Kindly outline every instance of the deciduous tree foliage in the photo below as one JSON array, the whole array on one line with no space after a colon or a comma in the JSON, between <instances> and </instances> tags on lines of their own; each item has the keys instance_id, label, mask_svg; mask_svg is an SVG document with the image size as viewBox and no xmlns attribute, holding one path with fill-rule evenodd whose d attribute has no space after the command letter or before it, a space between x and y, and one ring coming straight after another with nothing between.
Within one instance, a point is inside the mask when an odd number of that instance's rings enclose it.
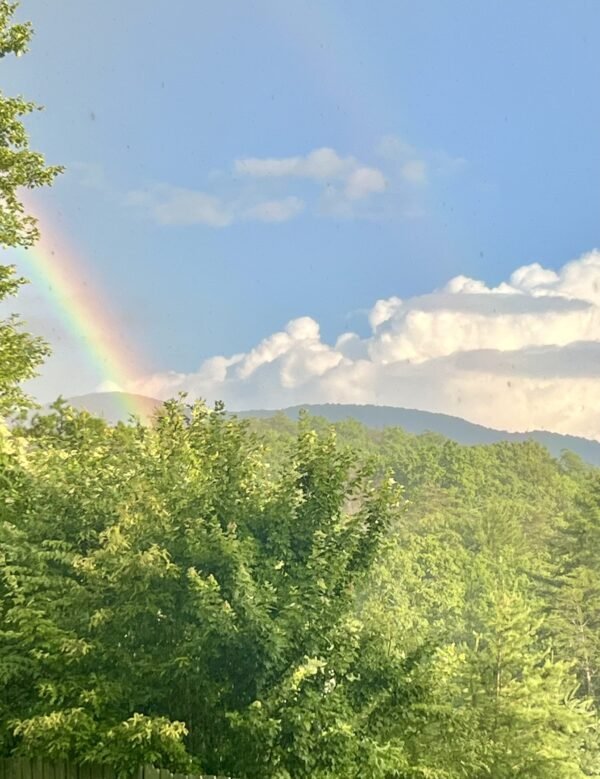
<instances>
[{"instance_id":1,"label":"deciduous tree foliage","mask_svg":"<svg viewBox=\"0 0 600 779\"><path fill-rule=\"evenodd\" d=\"M0 673L6 691L3 697L4 751L69 755L80 759L111 758L111 744L142 715L148 727L171 729L173 738L186 730L186 751L205 772L257 776L343 775L362 761L370 762L368 718L354 691L360 681L362 627L354 612L354 596L401 501L393 481L383 479L376 487L347 451L339 449L332 434L322 438L303 426L280 468L267 469L260 445L243 423L231 420L221 411L195 405L189 417L182 405L170 403L153 428L119 426L113 429L86 416L63 411L37 421L19 442L28 453L3 474L11 495L4 522ZM155 759L179 768L187 767L184 753L172 750L159 748Z\"/></svg>"},{"instance_id":2,"label":"deciduous tree foliage","mask_svg":"<svg viewBox=\"0 0 600 779\"><path fill-rule=\"evenodd\" d=\"M317 420L303 419L299 429L278 430L271 448L269 422L250 426L200 404L190 409L173 401L150 428L139 425L115 427L58 405L55 412L10 435L4 444L0 672L5 692L0 716L3 752L108 761L125 770L146 759L169 766L257 777L357 776L388 777L581 777L598 775L595 689L597 632L594 601L578 595L569 578L584 565L592 588L598 571L593 552L582 544L597 513L596 482L588 469L567 469L528 444L462 449L463 472L451 479L436 460L447 457L447 445L428 438L425 443L399 432L400 449L390 448L375 467L364 468L346 446L355 435L371 437L376 451L382 434L340 425L336 437ZM420 458L424 447L429 450L415 480L407 479L408 509L385 473L387 465ZM578 599L584 615L575 623L565 603ZM532 487L531 474L542 470L545 480Z\"/></svg>"},{"instance_id":3,"label":"deciduous tree foliage","mask_svg":"<svg viewBox=\"0 0 600 779\"><path fill-rule=\"evenodd\" d=\"M50 184L61 168L46 166L42 155L30 149L28 138L22 119L38 107L20 97L9 97L0 92L0 249L32 246L38 236L35 218L25 212L19 194L19 188L32 189ZM23 331L16 316L0 320L0 358L2 365L0 376L0 415L25 404L25 397L19 387L19 382L32 377L47 351L44 343ZM32 32L29 23L17 24L11 21L17 4L0 0L0 60L8 55L20 56L26 51ZM12 265L0 264L0 302L17 292L24 280L16 276Z\"/></svg>"}]
</instances>

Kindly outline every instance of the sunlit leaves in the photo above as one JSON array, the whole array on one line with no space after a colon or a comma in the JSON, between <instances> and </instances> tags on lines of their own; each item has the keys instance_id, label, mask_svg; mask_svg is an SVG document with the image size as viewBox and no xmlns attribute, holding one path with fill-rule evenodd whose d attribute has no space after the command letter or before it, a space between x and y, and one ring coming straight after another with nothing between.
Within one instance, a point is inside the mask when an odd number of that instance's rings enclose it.
<instances>
[{"instance_id":1,"label":"sunlit leaves","mask_svg":"<svg viewBox=\"0 0 600 779\"><path fill-rule=\"evenodd\" d=\"M19 97L8 97L0 93L0 249L32 246L39 236L36 221L24 208L20 191L50 185L62 168L46 166L43 155L30 149L28 137L23 121L24 117L36 109L35 105ZM18 384L32 377L48 351L41 339L33 338L24 330L16 316L0 320L0 417L24 407L28 404ZM28 23L16 24L11 20L18 4L0 0L0 59L8 54L20 55L26 51L32 31ZM0 268L0 301L16 293L23 280L15 278L13 267L2 264Z\"/></svg>"},{"instance_id":2,"label":"sunlit leaves","mask_svg":"<svg viewBox=\"0 0 600 779\"><path fill-rule=\"evenodd\" d=\"M362 465L329 434L317 435L304 422L278 465L269 464L264 446L244 423L232 419L221 409L170 402L152 427L110 426L58 404L52 414L13 434L26 448L26 463L11 465L25 489L13 490L12 522L1 539L6 551L3 608L0 614L0 671L11 669L5 712L4 751L21 750L40 755L52 741L48 728L59 714L66 730L84 714L92 724L96 740L104 744L110 732L129 733L121 724L138 715L186 723L186 751L204 771L257 777L278 771L297 776L347 774L360 761L369 761L365 748L369 719L353 689L360 684L363 626L355 615L355 597L402 501L392 479L372 479L373 469ZM175 767L178 761L158 731L152 743L163 764ZM89 760L95 751L74 735L67 743L70 757ZM107 748L105 758L118 762L124 756Z\"/></svg>"}]
</instances>

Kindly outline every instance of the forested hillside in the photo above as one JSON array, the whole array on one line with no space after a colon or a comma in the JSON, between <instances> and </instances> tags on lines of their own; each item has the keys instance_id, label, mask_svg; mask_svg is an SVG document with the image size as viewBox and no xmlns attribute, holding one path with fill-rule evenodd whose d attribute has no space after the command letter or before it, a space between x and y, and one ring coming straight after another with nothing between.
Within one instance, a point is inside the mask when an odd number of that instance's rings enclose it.
<instances>
[{"instance_id":1,"label":"forested hillside","mask_svg":"<svg viewBox=\"0 0 600 779\"><path fill-rule=\"evenodd\" d=\"M544 446L556 457L560 457L564 450L570 450L590 464L600 466L600 442L586 438L566 435L540 430L531 430L517 433L494 429L478 425L461 418L423 410L375 405L330 404L311 404L286 408L280 412L292 419L297 419L300 412L304 410L314 416L319 416L331 422L341 422L348 419L358 421L370 428L380 429L392 427L400 427L412 434L437 433L458 443L467 445L499 443L503 441L512 442L534 441ZM247 418L268 418L279 412L262 410L240 412L240 416ZM90 397L89 406L82 403L73 403L78 407L93 412L95 408Z\"/></svg>"},{"instance_id":2,"label":"forested hillside","mask_svg":"<svg viewBox=\"0 0 600 779\"><path fill-rule=\"evenodd\" d=\"M333 404L307 405L284 408L280 411L266 410L248 410L236 412L242 418L268 418L279 413L296 420L303 409L314 416L319 416L331 422L340 422L351 418L370 428L380 429L392 427L400 427L410 433L417 434L428 432L438 433L458 443L469 445L498 443L504 441L516 442L535 441L543 445L556 457L561 457L563 450L570 450L592 465L600 466L600 441L539 430L520 433L508 432L484 427L454 416L413 409L373 405ZM79 410L84 410L101 417L113 424L128 420L133 405L143 421L149 421L161 402L156 399L117 392L100 392L68 399L68 403Z\"/></svg>"},{"instance_id":3,"label":"forested hillside","mask_svg":"<svg viewBox=\"0 0 600 779\"><path fill-rule=\"evenodd\" d=\"M2 606L0 613L0 675L4 688L0 713L2 753L101 760L126 769L148 760L173 768L250 777L579 777L599 775L597 744L598 665L600 661L599 579L600 477L571 454L558 461L534 443L463 447L437 435L412 436L399 429L371 430L351 421L331 426L319 418L240 421L197 404L192 411L172 402L153 426L109 426L87 414L61 408L3 436Z\"/></svg>"}]
</instances>

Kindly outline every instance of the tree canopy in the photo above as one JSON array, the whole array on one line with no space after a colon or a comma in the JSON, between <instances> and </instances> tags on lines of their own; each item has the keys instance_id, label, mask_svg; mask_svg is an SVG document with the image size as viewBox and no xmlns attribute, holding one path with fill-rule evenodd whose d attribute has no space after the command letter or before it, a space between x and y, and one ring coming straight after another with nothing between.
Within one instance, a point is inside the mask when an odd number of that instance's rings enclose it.
<instances>
[{"instance_id":1,"label":"tree canopy","mask_svg":"<svg viewBox=\"0 0 600 779\"><path fill-rule=\"evenodd\" d=\"M20 97L9 97L0 92L0 248L10 249L31 247L39 237L36 219L25 211L20 193L21 189L32 189L49 185L62 169L59 167L46 165L42 154L31 149L23 118L40 107ZM26 399L19 386L22 381L31 378L47 353L47 348L41 339L32 337L24 330L16 315L0 320L0 414L5 414L25 404ZM26 52L32 33L30 23L14 23L13 16L18 4L0 0L0 60L8 55L20 56ZM0 302L15 294L25 281L16 275L14 265L0 264Z\"/></svg>"}]
</instances>

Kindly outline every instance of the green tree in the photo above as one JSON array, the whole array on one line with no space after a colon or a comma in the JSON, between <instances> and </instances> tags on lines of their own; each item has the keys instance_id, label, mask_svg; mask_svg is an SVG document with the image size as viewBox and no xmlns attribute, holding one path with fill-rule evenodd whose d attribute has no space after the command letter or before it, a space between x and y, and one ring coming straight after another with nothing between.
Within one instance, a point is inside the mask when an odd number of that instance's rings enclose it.
<instances>
[{"instance_id":1,"label":"green tree","mask_svg":"<svg viewBox=\"0 0 600 779\"><path fill-rule=\"evenodd\" d=\"M435 492L433 503L422 490L397 528L370 580L371 591L362 608L362 616L405 675L409 661L412 689L419 694L400 711L388 711L381 725L389 740L399 743L412 773L407 770L402 776L442 777L446 779L573 778L597 774L596 716L589 696L578 696L573 657L558 653L551 636L549 615L536 580L548 572L548 561L539 555L538 543L528 541L527 510L520 501L463 501L453 486L447 493ZM467 485L466 497L473 495Z\"/></svg>"},{"instance_id":2,"label":"green tree","mask_svg":"<svg viewBox=\"0 0 600 779\"><path fill-rule=\"evenodd\" d=\"M318 436L305 422L278 467L270 467L262 447L245 424L198 404L190 411L170 402L153 427L108 427L100 421L64 408L37 420L19 441L27 452L4 471L5 514L0 616L0 678L5 686L0 711L3 753L58 754L81 760L100 756L122 765L122 740L132 731L125 724L143 716L146 728L157 725L152 749L164 764L182 768L182 754L160 736L184 736L188 755L206 772L251 777L351 776L362 765L382 777L382 744L370 727L367 706L360 694L363 628L354 610L355 595L400 504L396 486L383 479L377 483L331 435Z\"/></svg>"},{"instance_id":3,"label":"green tree","mask_svg":"<svg viewBox=\"0 0 600 779\"><path fill-rule=\"evenodd\" d=\"M596 706L600 706L600 480L597 470L580 470L580 478L574 503L554 541L552 552L557 561L556 574L548 588L548 600L552 626L558 647L563 655L575 661L581 685L581 694L595 698Z\"/></svg>"},{"instance_id":4,"label":"green tree","mask_svg":"<svg viewBox=\"0 0 600 779\"><path fill-rule=\"evenodd\" d=\"M599 583L597 471L562 458L559 463L535 442L464 447L434 435L411 436L396 428L380 432L345 424L335 426L342 440L350 440L361 450L377 453L381 468L390 467L406 486L408 509L392 529L358 604L360 619L365 623L368 639L363 639L362 693L370 700L371 723L380 733L380 742L394 748L395 777L434 777L578 777L598 775L597 714L591 703L597 695Z\"/></svg>"},{"instance_id":5,"label":"green tree","mask_svg":"<svg viewBox=\"0 0 600 779\"><path fill-rule=\"evenodd\" d=\"M0 92L0 248L31 247L39 237L35 218L27 214L19 195L20 188L31 189L49 185L60 171L59 167L46 166L43 156L29 147L29 140L23 121L24 116L39 108L21 97L9 97ZM18 318L11 316L0 321L0 416L25 404L25 397L18 385L23 381L32 377L47 352L44 342L25 333ZM14 24L13 17L18 4L0 0L0 59L10 54L19 56L26 52L32 33L30 23ZM16 275L13 265L0 265L0 302L15 293L24 281Z\"/></svg>"}]
</instances>

